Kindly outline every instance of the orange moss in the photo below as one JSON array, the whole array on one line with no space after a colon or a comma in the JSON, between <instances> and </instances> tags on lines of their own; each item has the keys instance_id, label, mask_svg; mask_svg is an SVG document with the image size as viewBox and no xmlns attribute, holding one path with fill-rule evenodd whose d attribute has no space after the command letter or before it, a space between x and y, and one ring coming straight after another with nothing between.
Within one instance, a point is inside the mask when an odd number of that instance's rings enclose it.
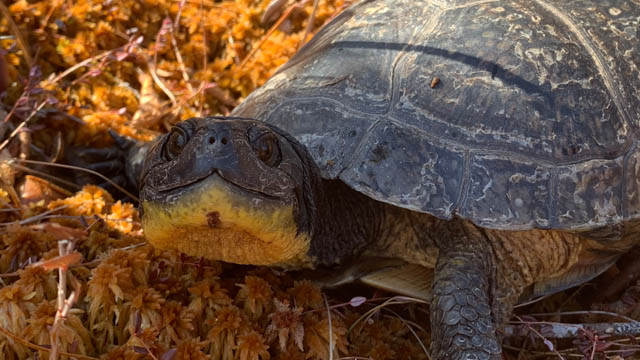
<instances>
[{"instance_id":1,"label":"orange moss","mask_svg":"<svg viewBox=\"0 0 640 360\"><path fill-rule=\"evenodd\" d=\"M272 296L273 294L271 287L264 279L254 276L245 276L245 284L237 284L240 288L235 300L242 304L242 308L249 317L256 320L262 316L271 309Z\"/></svg>"},{"instance_id":2,"label":"orange moss","mask_svg":"<svg viewBox=\"0 0 640 360\"><path fill-rule=\"evenodd\" d=\"M264 337L255 331L252 331L247 334L240 336L238 342L238 348L236 357L240 360L270 360L270 355L268 351L269 346L265 344L265 340Z\"/></svg>"},{"instance_id":3,"label":"orange moss","mask_svg":"<svg viewBox=\"0 0 640 360\"><path fill-rule=\"evenodd\" d=\"M62 212L69 215L76 216L84 216L103 215L103 214L107 207L113 203L113 199L110 194L98 187L93 185L85 185L81 191L77 192L74 196L63 199L53 201L48 205L49 209L55 209L59 207L63 207Z\"/></svg>"},{"instance_id":4,"label":"orange moss","mask_svg":"<svg viewBox=\"0 0 640 360\"><path fill-rule=\"evenodd\" d=\"M247 322L238 308L232 305L217 310L214 317L208 319L207 322L211 329L207 335L207 337L210 341L209 353L216 359L230 360L234 359L234 355L237 344L237 338L239 333L248 326Z\"/></svg>"},{"instance_id":5,"label":"orange moss","mask_svg":"<svg viewBox=\"0 0 640 360\"><path fill-rule=\"evenodd\" d=\"M314 284L308 280L302 280L300 281L295 281L294 286L287 291L293 298L295 302L295 305L300 307L306 310L317 309L321 308L323 305L323 299L322 294L318 286Z\"/></svg>"},{"instance_id":6,"label":"orange moss","mask_svg":"<svg viewBox=\"0 0 640 360\"><path fill-rule=\"evenodd\" d=\"M57 247L55 238L49 234L43 232L37 231L25 226L14 225L7 228L5 233L1 234L1 240L3 245L0 251L0 272L14 271L23 266L31 258L33 263L46 252Z\"/></svg>"},{"instance_id":7,"label":"orange moss","mask_svg":"<svg viewBox=\"0 0 640 360\"><path fill-rule=\"evenodd\" d=\"M332 356L335 359L340 358L342 354L347 354L347 342L345 335L347 330L340 318L333 316L331 326L331 337L329 331L329 319L325 317L319 321L308 321L312 318L308 318L305 322L305 336L304 341L307 352L307 358L326 360L330 360L329 343L331 340L334 352Z\"/></svg>"}]
</instances>

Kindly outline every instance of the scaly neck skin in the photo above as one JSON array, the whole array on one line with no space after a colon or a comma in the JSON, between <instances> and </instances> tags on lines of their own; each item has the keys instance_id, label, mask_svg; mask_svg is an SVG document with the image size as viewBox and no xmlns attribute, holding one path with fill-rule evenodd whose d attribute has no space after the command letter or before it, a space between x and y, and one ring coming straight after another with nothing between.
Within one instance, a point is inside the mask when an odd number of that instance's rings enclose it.
<instances>
[{"instance_id":1,"label":"scaly neck skin","mask_svg":"<svg viewBox=\"0 0 640 360\"><path fill-rule=\"evenodd\" d=\"M339 180L323 180L319 196L316 196L316 210L314 226L314 234L311 244L310 255L316 258L317 264L329 266L340 263L359 255L402 258L410 262L425 265L433 265L435 255L432 243L425 235L424 227L430 227L440 220L425 214L421 214L374 200L350 188Z\"/></svg>"},{"instance_id":2,"label":"scaly neck skin","mask_svg":"<svg viewBox=\"0 0 640 360\"><path fill-rule=\"evenodd\" d=\"M380 231L380 226L384 217L384 206L380 203L373 200L349 188L342 182L338 180L322 180L315 192L315 211L313 227L313 237L311 243L310 254L315 260L316 265L329 266L341 263L359 254L370 244L375 240Z\"/></svg>"}]
</instances>

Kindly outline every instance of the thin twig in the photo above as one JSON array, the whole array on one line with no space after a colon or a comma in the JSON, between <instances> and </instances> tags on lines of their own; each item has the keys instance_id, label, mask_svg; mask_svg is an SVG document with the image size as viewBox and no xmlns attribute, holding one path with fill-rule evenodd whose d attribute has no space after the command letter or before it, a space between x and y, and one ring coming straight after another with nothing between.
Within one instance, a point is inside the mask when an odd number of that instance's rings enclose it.
<instances>
[{"instance_id":1,"label":"thin twig","mask_svg":"<svg viewBox=\"0 0 640 360\"><path fill-rule=\"evenodd\" d=\"M170 109L170 112L177 114L178 111L189 101L196 96L203 92L203 90L207 89L213 86L210 84L203 82L202 82L198 88L192 93L187 97L183 97L175 106Z\"/></svg>"},{"instance_id":2,"label":"thin twig","mask_svg":"<svg viewBox=\"0 0 640 360\"><path fill-rule=\"evenodd\" d=\"M200 21L200 25L202 29L203 33L202 37L203 57L202 62L203 60L203 68L202 72L206 77L207 69L207 56L208 50L206 32L206 28L204 22L204 16L202 16L203 12L203 1L201 0L200 3L199 13ZM200 95L199 108L198 112L201 117L202 113L204 104L204 95ZM205 78L203 78L203 84L205 84ZM230 31L230 36L232 36L232 31Z\"/></svg>"},{"instance_id":3,"label":"thin twig","mask_svg":"<svg viewBox=\"0 0 640 360\"><path fill-rule=\"evenodd\" d=\"M50 80L50 84L55 84L63 78L74 72L82 67L86 66L94 61L98 61L110 56L119 51L123 51L131 52L134 47L139 44L143 41L143 36L138 36L130 39L128 43L124 45L114 49L108 50L104 52L94 56L88 58L80 62L75 64L64 71Z\"/></svg>"},{"instance_id":4,"label":"thin twig","mask_svg":"<svg viewBox=\"0 0 640 360\"><path fill-rule=\"evenodd\" d=\"M159 45L161 42L163 36L167 36L167 33L174 27L169 18L165 18L163 22L161 27L156 35L156 39L154 47L153 63L149 67L150 73L153 79L156 84L165 94L171 101L174 107L177 102L175 95L168 89L164 83L158 76L156 72L157 66L157 60Z\"/></svg>"},{"instance_id":5,"label":"thin twig","mask_svg":"<svg viewBox=\"0 0 640 360\"><path fill-rule=\"evenodd\" d=\"M53 325L50 331L50 335L51 351L49 355L49 360L58 360L59 350L58 345L60 328L70 309L77 299L78 295L77 291L72 291L68 299L66 298L67 280L67 268L66 263L62 265L58 266L58 282L56 315L55 316ZM58 243L58 255L61 257L65 257L73 252L74 244L73 242L66 240L60 240Z\"/></svg>"},{"instance_id":6,"label":"thin twig","mask_svg":"<svg viewBox=\"0 0 640 360\"><path fill-rule=\"evenodd\" d=\"M29 223L38 221L47 216L56 212L64 209L68 207L68 205L63 205L44 212L40 214L29 217L18 222L19 225L25 225ZM0 223L1 226L6 226L15 224L15 222L12 222L8 223Z\"/></svg>"},{"instance_id":7,"label":"thin twig","mask_svg":"<svg viewBox=\"0 0 640 360\"><path fill-rule=\"evenodd\" d=\"M188 74L187 73L185 65L177 44L174 34L170 34L170 40L178 63L182 74L182 76L190 93L193 92L193 88L190 82L190 79Z\"/></svg>"},{"instance_id":8,"label":"thin twig","mask_svg":"<svg viewBox=\"0 0 640 360\"><path fill-rule=\"evenodd\" d=\"M102 53L92 57L90 57L80 62L75 64L67 69L63 72L56 76L51 80L51 83L56 83L63 78L74 72L80 68L89 64L94 61L100 60L111 55L114 50L109 50Z\"/></svg>"},{"instance_id":9,"label":"thin twig","mask_svg":"<svg viewBox=\"0 0 640 360\"><path fill-rule=\"evenodd\" d=\"M635 321L631 323L624 322L604 323L571 324L550 322L538 322L521 321L512 323L518 325L506 325L503 330L506 336L517 336L521 333L522 325L526 325L526 329L532 330L539 329L549 338L577 338L580 331L589 330L601 334L621 336L636 336L640 335L640 322Z\"/></svg>"},{"instance_id":10,"label":"thin twig","mask_svg":"<svg viewBox=\"0 0 640 360\"><path fill-rule=\"evenodd\" d=\"M179 23L184 6L186 2L186 0L179 0L180 2L178 5L178 11L174 20L173 29L173 30L176 34L178 32L180 27L180 23Z\"/></svg>"},{"instance_id":11,"label":"thin twig","mask_svg":"<svg viewBox=\"0 0 640 360\"><path fill-rule=\"evenodd\" d=\"M11 13L2 0L0 2L0 10L7 20L11 32L22 51L28 67L30 70L34 65L34 61L31 55L24 39L18 27L12 18Z\"/></svg>"},{"instance_id":12,"label":"thin twig","mask_svg":"<svg viewBox=\"0 0 640 360\"><path fill-rule=\"evenodd\" d=\"M636 320L632 318L619 314L612 312L603 311L595 310L591 310L587 311L569 311L549 313L542 313L526 314L531 317L542 316L568 315L595 315L593 314L602 315L606 315L619 318L631 322L636 322Z\"/></svg>"},{"instance_id":13,"label":"thin twig","mask_svg":"<svg viewBox=\"0 0 640 360\"><path fill-rule=\"evenodd\" d=\"M305 4L309 0L305 0L300 3L291 5L280 17L276 22L262 38L260 41L242 61L238 67L243 68L246 64L264 44L266 41L272 34L282 23L290 14L294 10Z\"/></svg>"},{"instance_id":14,"label":"thin twig","mask_svg":"<svg viewBox=\"0 0 640 360\"><path fill-rule=\"evenodd\" d=\"M34 344L12 333L1 326L0 327L0 333L4 334L5 336L14 340L24 345L29 348L34 350L47 352L51 352L51 349L40 345ZM94 357L78 354L61 351L60 350L59 355L66 356L72 358L83 360L101 360Z\"/></svg>"},{"instance_id":15,"label":"thin twig","mask_svg":"<svg viewBox=\"0 0 640 360\"><path fill-rule=\"evenodd\" d=\"M535 355L537 357L548 356L552 356L556 355L556 352L546 351L548 352L541 351L537 351L526 349L522 349L512 346L503 343L502 348L517 351L523 351L529 354ZM572 349L558 350L557 352L568 357L584 359L584 355L572 353L569 351L577 351L577 348L570 348Z\"/></svg>"},{"instance_id":16,"label":"thin twig","mask_svg":"<svg viewBox=\"0 0 640 360\"><path fill-rule=\"evenodd\" d=\"M47 104L47 101L42 101L29 115L26 119L22 121L10 135L7 139L0 144L0 151L5 148L15 135L19 133L27 124L37 113L40 110Z\"/></svg>"},{"instance_id":17,"label":"thin twig","mask_svg":"<svg viewBox=\"0 0 640 360\"><path fill-rule=\"evenodd\" d=\"M48 24L51 17L57 8L57 7L61 5L62 1L58 0L54 1L52 1L52 3L48 12L41 24L39 29L36 31L43 32L45 28Z\"/></svg>"}]
</instances>

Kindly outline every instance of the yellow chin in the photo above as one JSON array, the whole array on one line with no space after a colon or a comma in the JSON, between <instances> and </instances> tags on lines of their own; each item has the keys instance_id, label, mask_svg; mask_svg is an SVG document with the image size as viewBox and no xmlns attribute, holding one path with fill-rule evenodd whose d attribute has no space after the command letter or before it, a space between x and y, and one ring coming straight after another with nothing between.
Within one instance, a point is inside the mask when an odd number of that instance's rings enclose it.
<instances>
[{"instance_id":1,"label":"yellow chin","mask_svg":"<svg viewBox=\"0 0 640 360\"><path fill-rule=\"evenodd\" d=\"M143 216L142 222L146 239L154 246L163 249L174 249L193 256L202 256L209 259L241 264L264 265L273 265L287 267L307 267L312 265L308 255L310 240L308 234L298 233L292 206L244 192L226 182L217 175L212 175L195 185L193 189L178 196L176 200L164 203L142 200Z\"/></svg>"}]
</instances>

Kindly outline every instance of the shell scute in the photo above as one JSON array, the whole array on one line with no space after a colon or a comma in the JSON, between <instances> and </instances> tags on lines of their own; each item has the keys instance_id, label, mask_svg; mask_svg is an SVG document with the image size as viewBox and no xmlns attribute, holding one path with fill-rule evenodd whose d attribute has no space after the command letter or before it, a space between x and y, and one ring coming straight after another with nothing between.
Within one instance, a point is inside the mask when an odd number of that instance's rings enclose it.
<instances>
[{"instance_id":1,"label":"shell scute","mask_svg":"<svg viewBox=\"0 0 640 360\"><path fill-rule=\"evenodd\" d=\"M359 191L390 203L399 204L407 208L430 213L441 218L450 218L458 202L464 173L465 154L464 150L425 141L421 134L388 121L384 121L379 123L370 131L360 150L354 156L350 164L338 177Z\"/></svg>"},{"instance_id":2,"label":"shell scute","mask_svg":"<svg viewBox=\"0 0 640 360\"><path fill-rule=\"evenodd\" d=\"M552 169L531 161L511 159L495 155L476 155L471 157L470 172L470 179L465 201L459 211L461 216L474 219L480 225L495 228L509 228L513 229L534 227L541 228L550 228L551 198L552 191L551 187Z\"/></svg>"},{"instance_id":3,"label":"shell scute","mask_svg":"<svg viewBox=\"0 0 640 360\"><path fill-rule=\"evenodd\" d=\"M624 219L622 210L623 202L623 157L609 160L594 160L565 166L558 168L557 203L556 215L557 226L563 228L577 227L590 228L618 222Z\"/></svg>"}]
</instances>

